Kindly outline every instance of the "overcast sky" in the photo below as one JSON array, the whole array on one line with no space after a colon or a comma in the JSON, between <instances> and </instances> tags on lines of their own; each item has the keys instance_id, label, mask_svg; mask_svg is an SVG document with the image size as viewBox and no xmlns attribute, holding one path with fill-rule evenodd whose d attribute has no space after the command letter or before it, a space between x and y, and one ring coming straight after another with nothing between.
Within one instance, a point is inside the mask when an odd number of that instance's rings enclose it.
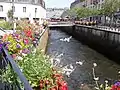
<instances>
[{"instance_id":1,"label":"overcast sky","mask_svg":"<svg viewBox=\"0 0 120 90\"><path fill-rule=\"evenodd\" d=\"M55 8L53 7L59 8L70 7L70 4L74 1L76 0L44 0L46 4L46 7L49 8Z\"/></svg>"}]
</instances>

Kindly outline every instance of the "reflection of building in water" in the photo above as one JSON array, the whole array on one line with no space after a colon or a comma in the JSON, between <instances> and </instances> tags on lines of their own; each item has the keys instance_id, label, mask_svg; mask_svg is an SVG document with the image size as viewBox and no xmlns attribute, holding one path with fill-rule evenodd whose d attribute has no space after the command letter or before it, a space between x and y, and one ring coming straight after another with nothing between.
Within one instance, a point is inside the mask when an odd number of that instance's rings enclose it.
<instances>
[{"instance_id":1,"label":"reflection of building in water","mask_svg":"<svg viewBox=\"0 0 120 90\"><path fill-rule=\"evenodd\" d=\"M20 20L21 19L26 19L31 21L35 20L35 19L40 21L45 18L46 18L46 17L45 2L43 0L0 0L0 19L3 19L8 20L7 14L9 10L13 9L14 11L14 16L15 18ZM13 8L13 4L12 2L14 1L14 6Z\"/></svg>"},{"instance_id":2,"label":"reflection of building in water","mask_svg":"<svg viewBox=\"0 0 120 90\"><path fill-rule=\"evenodd\" d=\"M46 14L47 12L46 16L48 19L51 18L61 18L62 13L68 9L66 8L47 8Z\"/></svg>"}]
</instances>

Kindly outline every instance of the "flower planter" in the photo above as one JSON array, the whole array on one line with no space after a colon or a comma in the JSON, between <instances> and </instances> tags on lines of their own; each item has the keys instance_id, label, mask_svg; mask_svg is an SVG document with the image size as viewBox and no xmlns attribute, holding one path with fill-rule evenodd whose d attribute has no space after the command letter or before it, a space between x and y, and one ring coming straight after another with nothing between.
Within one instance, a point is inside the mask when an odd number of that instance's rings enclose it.
<instances>
[{"instance_id":1,"label":"flower planter","mask_svg":"<svg viewBox=\"0 0 120 90\"><path fill-rule=\"evenodd\" d=\"M47 57L41 53L38 49L42 48L38 46L36 50L36 45L38 45L38 44L40 37L40 33L36 32L34 32L34 28L31 26L29 24L27 28L25 25L25 28L19 32L18 32L4 36L2 40L3 40L3 43L1 44L5 44L9 52L13 58L14 59L15 59L21 70L24 74L27 79L33 88L35 90L48 90L44 88L47 88L51 90L55 89L58 90L69 90L67 89L67 85L66 83L63 79L62 75L57 73L57 72L51 69L51 65ZM43 36L45 36L46 38L46 39L43 37L42 36L41 41L45 41L47 42L43 42L44 49L44 51L47 45L48 33L48 31L46 31ZM12 78L13 73L8 71L6 74L7 77L11 77ZM41 83L40 80L42 78L44 78L44 83ZM55 77L51 77L51 76L52 74L54 74L54 76ZM34 45L35 47L33 47ZM41 47L41 44L40 45ZM36 51L37 50L39 51ZM8 69L9 71L9 68ZM35 87L36 86L38 87Z\"/></svg>"}]
</instances>

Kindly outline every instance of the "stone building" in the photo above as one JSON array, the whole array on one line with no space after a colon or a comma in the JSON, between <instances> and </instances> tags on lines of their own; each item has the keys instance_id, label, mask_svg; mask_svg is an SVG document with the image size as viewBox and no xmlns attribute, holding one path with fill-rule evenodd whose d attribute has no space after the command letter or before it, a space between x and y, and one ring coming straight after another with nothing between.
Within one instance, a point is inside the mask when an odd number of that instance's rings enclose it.
<instances>
[{"instance_id":1,"label":"stone building","mask_svg":"<svg viewBox=\"0 0 120 90\"><path fill-rule=\"evenodd\" d=\"M74 0L76 1L72 3L70 8L78 7L82 7L93 8L101 9L101 7L105 0L83 0L85 1L81 0L83 1L78 0Z\"/></svg>"}]
</instances>

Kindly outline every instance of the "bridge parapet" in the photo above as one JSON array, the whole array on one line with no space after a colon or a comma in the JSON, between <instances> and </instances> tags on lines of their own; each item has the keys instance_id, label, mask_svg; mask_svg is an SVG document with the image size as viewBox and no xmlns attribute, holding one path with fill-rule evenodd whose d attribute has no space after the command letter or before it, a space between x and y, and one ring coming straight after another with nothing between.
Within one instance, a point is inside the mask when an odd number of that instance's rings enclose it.
<instances>
[{"instance_id":1,"label":"bridge parapet","mask_svg":"<svg viewBox=\"0 0 120 90\"><path fill-rule=\"evenodd\" d=\"M49 27L62 27L67 26L71 26L76 25L74 23L70 22L49 22L48 28Z\"/></svg>"}]
</instances>

